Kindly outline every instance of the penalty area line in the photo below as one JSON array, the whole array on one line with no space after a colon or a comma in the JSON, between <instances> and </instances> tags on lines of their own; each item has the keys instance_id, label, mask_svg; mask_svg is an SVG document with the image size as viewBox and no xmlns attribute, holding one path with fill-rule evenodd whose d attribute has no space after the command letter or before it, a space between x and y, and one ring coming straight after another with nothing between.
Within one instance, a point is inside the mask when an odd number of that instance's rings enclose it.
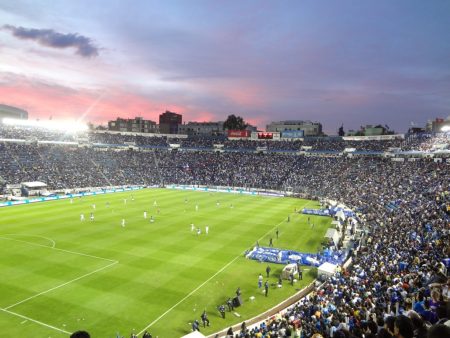
<instances>
[{"instance_id":1,"label":"penalty area line","mask_svg":"<svg viewBox=\"0 0 450 338\"><path fill-rule=\"evenodd\" d=\"M24 319L37 324L54 330L70 335L72 333L67 331L45 323L17 313L15 312L13 312L3 308L0 308L0 310L11 315L16 316L20 318ZM20 323L23 324L24 322Z\"/></svg>"},{"instance_id":2,"label":"penalty area line","mask_svg":"<svg viewBox=\"0 0 450 338\"><path fill-rule=\"evenodd\" d=\"M56 244L56 242L52 239L48 237L37 235L21 234L17 233L13 233L11 234L4 234L1 236L15 236L30 237L41 238L46 240L52 243L51 248L55 248ZM36 244L38 243L27 242L29 241L23 241L23 242L31 244ZM5 237L3 238L7 238L9 237ZM44 245L40 244L43 246L46 246Z\"/></svg>"},{"instance_id":3,"label":"penalty area line","mask_svg":"<svg viewBox=\"0 0 450 338\"><path fill-rule=\"evenodd\" d=\"M64 252L76 255L88 257L101 260L112 262L116 262L118 261L106 258L78 252L73 251L54 247L54 246L50 247L50 246L40 244L27 241L0 236L0 240L6 240L24 243L34 246L48 248L53 250L58 251ZM41 237L43 236L38 236Z\"/></svg>"},{"instance_id":4,"label":"penalty area line","mask_svg":"<svg viewBox=\"0 0 450 338\"><path fill-rule=\"evenodd\" d=\"M24 303L30 300L55 290L84 278L110 267L118 263L118 261L116 261L112 263L100 268L83 275L64 283L56 286L47 290L43 291L39 293L29 297L14 304L8 306L3 309L4 310L8 310L16 306Z\"/></svg>"}]
</instances>

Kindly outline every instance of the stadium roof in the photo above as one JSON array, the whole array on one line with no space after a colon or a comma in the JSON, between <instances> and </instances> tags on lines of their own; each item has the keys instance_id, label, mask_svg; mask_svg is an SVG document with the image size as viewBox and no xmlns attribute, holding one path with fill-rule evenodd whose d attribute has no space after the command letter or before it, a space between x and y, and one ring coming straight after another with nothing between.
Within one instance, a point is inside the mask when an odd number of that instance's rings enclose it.
<instances>
[{"instance_id":1,"label":"stadium roof","mask_svg":"<svg viewBox=\"0 0 450 338\"><path fill-rule=\"evenodd\" d=\"M205 336L198 331L194 331L190 333L189 334L182 337L180 338L203 338L207 337Z\"/></svg>"},{"instance_id":2,"label":"stadium roof","mask_svg":"<svg viewBox=\"0 0 450 338\"><path fill-rule=\"evenodd\" d=\"M35 181L31 182L24 182L20 183L23 184L21 185L27 188L40 188L47 187L47 184L43 182Z\"/></svg>"},{"instance_id":3,"label":"stadium roof","mask_svg":"<svg viewBox=\"0 0 450 338\"><path fill-rule=\"evenodd\" d=\"M5 117L13 118L28 119L28 112L22 109L11 106L0 104L0 119L4 118Z\"/></svg>"}]
</instances>

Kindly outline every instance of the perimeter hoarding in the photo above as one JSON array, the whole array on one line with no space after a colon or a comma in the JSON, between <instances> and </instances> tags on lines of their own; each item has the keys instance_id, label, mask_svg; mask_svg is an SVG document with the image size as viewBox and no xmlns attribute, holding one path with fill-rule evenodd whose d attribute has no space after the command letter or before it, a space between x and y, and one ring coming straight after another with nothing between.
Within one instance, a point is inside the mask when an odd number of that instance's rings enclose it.
<instances>
[{"instance_id":1,"label":"perimeter hoarding","mask_svg":"<svg viewBox=\"0 0 450 338\"><path fill-rule=\"evenodd\" d=\"M304 131L302 130L286 130L281 132L281 137L284 138L303 138L304 136Z\"/></svg>"},{"instance_id":2,"label":"perimeter hoarding","mask_svg":"<svg viewBox=\"0 0 450 338\"><path fill-rule=\"evenodd\" d=\"M227 132L228 138L249 138L251 134L251 133L249 130L228 130Z\"/></svg>"}]
</instances>

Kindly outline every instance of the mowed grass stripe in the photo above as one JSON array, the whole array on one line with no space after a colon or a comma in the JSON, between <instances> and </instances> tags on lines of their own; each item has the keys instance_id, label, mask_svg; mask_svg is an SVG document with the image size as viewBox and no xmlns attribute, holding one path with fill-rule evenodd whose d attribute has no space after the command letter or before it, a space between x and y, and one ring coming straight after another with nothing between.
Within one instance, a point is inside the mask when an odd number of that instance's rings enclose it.
<instances>
[{"instance_id":1,"label":"mowed grass stripe","mask_svg":"<svg viewBox=\"0 0 450 338\"><path fill-rule=\"evenodd\" d=\"M213 322L210 333L233 323L234 318L219 319L216 306L234 293L239 285L247 299L253 293L256 300L239 309L244 317L253 315L272 305L293 293L295 289L284 288L271 292L271 297L265 299L255 288L257 275L263 268L260 264L243 258L243 252L253 246L258 238L265 236L262 242L273 236L275 245L275 230L278 223L280 232L279 244L286 239L286 246L291 238L298 250L302 245L302 238L315 243L310 247L317 247L325 230L317 223L316 230L309 230L302 216L293 215L290 223L285 223L288 215L310 201L293 199L157 189L133 192L134 202L129 192L76 199L72 203L68 200L9 208L0 210L0 227L6 232L50 237L56 241L56 247L120 261L113 267L38 297L17 307L17 311L33 318L72 330L82 327L87 329L96 337L114 336L117 331L128 336L133 328L139 330L161 317L151 328L153 334L162 337L176 337L190 331L189 322L199 316L200 311L206 308ZM202 230L201 237L191 232L190 226L192 222ZM143 218L144 209L156 219L151 223ZM50 329L36 326L36 332L48 335ZM21 334L19 328L7 328L10 335ZM44 263L38 275L51 273ZM95 222L88 221L91 210L95 215ZM210 235L203 234L207 223L210 227ZM87 221L79 222L80 213L84 213ZM126 227L122 228L120 224L122 218L126 218ZM15 264L20 265L25 257L21 257ZM273 272L277 271L282 266L273 266ZM51 332L52 337L58 336L58 332ZM152 206L156 199L158 207ZM166 316L160 316L170 309Z\"/></svg>"},{"instance_id":2,"label":"mowed grass stripe","mask_svg":"<svg viewBox=\"0 0 450 338\"><path fill-rule=\"evenodd\" d=\"M9 258L0 260L2 268L2 275L0 282L2 289L1 307L8 310L12 305L70 280L84 275L104 266L105 262L100 260L67 253L55 250L49 247L38 246L21 242L0 239L2 244L0 251L1 256Z\"/></svg>"}]
</instances>

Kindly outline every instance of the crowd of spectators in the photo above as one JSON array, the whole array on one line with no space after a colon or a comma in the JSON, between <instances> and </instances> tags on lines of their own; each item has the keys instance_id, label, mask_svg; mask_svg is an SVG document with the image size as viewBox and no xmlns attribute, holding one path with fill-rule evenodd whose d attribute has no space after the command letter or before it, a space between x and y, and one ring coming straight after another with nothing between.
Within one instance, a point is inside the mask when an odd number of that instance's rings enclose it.
<instances>
[{"instance_id":1,"label":"crowd of spectators","mask_svg":"<svg viewBox=\"0 0 450 338\"><path fill-rule=\"evenodd\" d=\"M224 143L228 139L224 136L226 135L206 136L196 135L192 135L187 138L181 139L181 147L188 149L213 149L215 144L219 145Z\"/></svg>"},{"instance_id":2,"label":"crowd of spectators","mask_svg":"<svg viewBox=\"0 0 450 338\"><path fill-rule=\"evenodd\" d=\"M405 145L402 149L410 151L412 150L419 151L423 151L427 152L438 149L450 149L450 133L441 133L433 135L425 134L421 135L417 135L414 137L409 137Z\"/></svg>"},{"instance_id":3,"label":"crowd of spectators","mask_svg":"<svg viewBox=\"0 0 450 338\"><path fill-rule=\"evenodd\" d=\"M133 144L137 146L149 147L162 148L167 148L171 142L178 143L179 139L175 137L174 141L168 140L168 138L164 136L145 136L139 135L108 133L91 132L87 134L87 136L90 143L97 143L109 145L120 145Z\"/></svg>"},{"instance_id":4,"label":"crowd of spectators","mask_svg":"<svg viewBox=\"0 0 450 338\"><path fill-rule=\"evenodd\" d=\"M446 269L442 263L450 254L449 248L450 200L449 189L450 171L447 163L438 163L428 160L402 163L378 159L364 159L313 158L302 164L309 169L300 176L292 174L293 183L303 185L310 194L342 201L360 213L367 229L358 253L354 253L352 266L329 279L317 290L284 313L271 318L247 332L238 333L238 337L311 337L314 333L325 337L393 337L396 324L406 330L401 337L426 337L431 326L449 319L450 282L445 273ZM396 209L386 208L390 201L401 200Z\"/></svg>"},{"instance_id":5,"label":"crowd of spectators","mask_svg":"<svg viewBox=\"0 0 450 338\"><path fill-rule=\"evenodd\" d=\"M62 131L49 130L30 126L19 126L7 125L0 123L0 138L7 139L33 140L50 141L70 141L74 142L78 140L78 136L86 133L79 133L75 134Z\"/></svg>"},{"instance_id":6,"label":"crowd of spectators","mask_svg":"<svg viewBox=\"0 0 450 338\"><path fill-rule=\"evenodd\" d=\"M119 151L112 149L55 145L23 144L5 143L0 145L0 165L1 175L4 183L13 184L30 181L41 181L48 184L49 189L58 189L88 186L113 186L125 184L160 185L173 183L219 185L250 187L269 187L273 189L281 189L285 180L291 173L290 169L299 159L293 156L284 154L274 155L234 152L222 153L213 152L156 150L144 151L135 151L131 150ZM283 162L282 168L278 165Z\"/></svg>"},{"instance_id":7,"label":"crowd of spectators","mask_svg":"<svg viewBox=\"0 0 450 338\"><path fill-rule=\"evenodd\" d=\"M32 127L0 125L0 138L39 141L65 141L95 144L104 144L114 146L124 146L131 144L145 148L169 148L171 144L177 144L181 149L212 150L217 145L228 151L256 151L259 147L269 152L297 152L303 150L315 152L315 151L342 152L346 149L352 148L360 152L383 152L392 149L429 151L437 144L450 144L448 133L433 137L429 134L425 134L420 137L411 137L380 140L345 140L341 137L313 137L296 140L258 140L240 139L228 140L224 135L216 136L210 136L168 137L163 135L153 134L112 133L101 131L89 131L74 133L68 133L61 131L50 131Z\"/></svg>"},{"instance_id":8,"label":"crowd of spectators","mask_svg":"<svg viewBox=\"0 0 450 338\"><path fill-rule=\"evenodd\" d=\"M359 151L367 151L371 152L376 151L387 151L391 148L402 148L405 144L404 139L400 138L395 139L377 140L345 140L341 138L306 138L302 145L305 146L312 147L312 150L324 150L340 152L344 151L347 148L353 148Z\"/></svg>"}]
</instances>

